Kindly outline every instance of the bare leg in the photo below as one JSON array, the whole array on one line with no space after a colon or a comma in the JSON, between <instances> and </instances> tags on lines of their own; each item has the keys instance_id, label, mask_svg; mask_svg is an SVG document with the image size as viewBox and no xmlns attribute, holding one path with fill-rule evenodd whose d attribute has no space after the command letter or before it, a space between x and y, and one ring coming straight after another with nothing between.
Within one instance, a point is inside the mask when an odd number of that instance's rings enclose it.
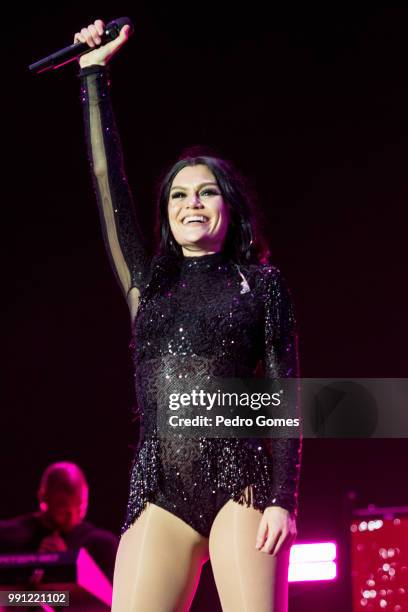
<instances>
[{"instance_id":1,"label":"bare leg","mask_svg":"<svg viewBox=\"0 0 408 612\"><path fill-rule=\"evenodd\" d=\"M114 574L112 612L185 612L190 608L199 580L203 563L209 559L208 540L179 518L171 513L152 503L148 503L145 509L132 526L122 535L117 553Z\"/></svg>"},{"instance_id":2,"label":"bare leg","mask_svg":"<svg viewBox=\"0 0 408 612\"><path fill-rule=\"evenodd\" d=\"M288 598L288 571L290 550L280 551L276 557L261 552L255 549L256 536L262 513L252 507L242 506L230 499L221 509L215 519L210 533L209 544L210 557L215 581L222 606L223 612L287 612Z\"/></svg>"}]
</instances>

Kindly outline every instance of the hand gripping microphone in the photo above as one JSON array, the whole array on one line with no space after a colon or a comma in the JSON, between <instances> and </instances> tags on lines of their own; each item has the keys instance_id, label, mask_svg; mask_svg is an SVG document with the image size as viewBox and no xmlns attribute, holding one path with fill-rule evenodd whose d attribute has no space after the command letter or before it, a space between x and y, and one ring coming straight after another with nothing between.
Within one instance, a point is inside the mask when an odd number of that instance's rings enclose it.
<instances>
[{"instance_id":1,"label":"hand gripping microphone","mask_svg":"<svg viewBox=\"0 0 408 612\"><path fill-rule=\"evenodd\" d=\"M87 43L80 42L75 43L56 52L47 57L40 60L30 65L29 70L33 73L39 73L60 67L74 60L85 53L89 52L113 40L119 36L120 32L124 25L130 25L130 30L129 34L133 34L133 25L129 18L123 17L109 22L106 26L104 32L101 37L101 44L91 48Z\"/></svg>"}]
</instances>

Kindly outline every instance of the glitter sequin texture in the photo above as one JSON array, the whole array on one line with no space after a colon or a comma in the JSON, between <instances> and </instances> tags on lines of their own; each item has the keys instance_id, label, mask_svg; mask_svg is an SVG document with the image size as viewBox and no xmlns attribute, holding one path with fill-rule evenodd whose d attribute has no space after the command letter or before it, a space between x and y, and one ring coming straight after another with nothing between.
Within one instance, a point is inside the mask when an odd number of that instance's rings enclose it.
<instances>
[{"instance_id":1,"label":"glitter sequin texture","mask_svg":"<svg viewBox=\"0 0 408 612\"><path fill-rule=\"evenodd\" d=\"M139 307L133 320L130 346L134 367L135 392L141 428L130 476L130 490L126 516L121 530L122 535L144 509L147 501L153 502L164 481L176 495L195 504L195 493L205 486L226 492L230 498L241 504L250 504L262 511L269 506L278 505L297 515L302 440L298 438L284 439L249 439L184 438L176 432L172 438L161 438L157 432L156 419L159 396L170 380L173 392L179 384L180 392L193 387L204 388L208 377L251 377L260 362L265 378L299 377L298 336L293 304L288 287L279 269L270 264L250 264L237 266L222 253L193 257L149 256L135 215L132 198L124 171L120 142L111 104L109 72L106 67L90 66L79 72L87 148L106 249L113 269L125 297L133 286L138 289ZM244 275L250 290L242 292L243 280L239 272ZM253 486L248 497L243 493L248 484Z\"/></svg>"}]
</instances>

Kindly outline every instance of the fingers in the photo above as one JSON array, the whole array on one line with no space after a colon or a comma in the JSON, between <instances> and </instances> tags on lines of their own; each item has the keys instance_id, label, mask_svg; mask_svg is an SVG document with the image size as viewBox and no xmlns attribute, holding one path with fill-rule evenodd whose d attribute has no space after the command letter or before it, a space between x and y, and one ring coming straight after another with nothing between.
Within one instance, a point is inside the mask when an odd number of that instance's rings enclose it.
<instances>
[{"instance_id":1,"label":"fingers","mask_svg":"<svg viewBox=\"0 0 408 612\"><path fill-rule=\"evenodd\" d=\"M120 36L126 40L129 36L130 30L130 26L128 25L124 25L121 30L120 32Z\"/></svg>"},{"instance_id":2,"label":"fingers","mask_svg":"<svg viewBox=\"0 0 408 612\"><path fill-rule=\"evenodd\" d=\"M93 40L96 45L98 45L102 43L101 38L95 25L91 24L92 25L89 25L88 29L90 32Z\"/></svg>"},{"instance_id":3,"label":"fingers","mask_svg":"<svg viewBox=\"0 0 408 612\"><path fill-rule=\"evenodd\" d=\"M81 42L85 42L91 47L95 47L100 42L99 35L98 36L96 30L95 26L90 25L88 28L82 28L81 32L80 33L82 37L82 38ZM96 31L96 36L95 34Z\"/></svg>"},{"instance_id":4,"label":"fingers","mask_svg":"<svg viewBox=\"0 0 408 612\"><path fill-rule=\"evenodd\" d=\"M294 542L297 536L297 532L286 528L275 531L271 530L267 540L260 552L264 552L274 557L281 551L286 550L290 548Z\"/></svg>"},{"instance_id":5,"label":"fingers","mask_svg":"<svg viewBox=\"0 0 408 612\"><path fill-rule=\"evenodd\" d=\"M101 44L101 37L104 31L105 26L103 20L97 20L92 24L87 27L82 28L80 32L75 33L74 39L74 43L81 42L86 43L93 48L100 44Z\"/></svg>"},{"instance_id":6,"label":"fingers","mask_svg":"<svg viewBox=\"0 0 408 612\"><path fill-rule=\"evenodd\" d=\"M124 25L121 30L118 36L113 40L106 45L107 50L112 54L118 51L125 43L129 37L130 29L129 25Z\"/></svg>"},{"instance_id":7,"label":"fingers","mask_svg":"<svg viewBox=\"0 0 408 612\"><path fill-rule=\"evenodd\" d=\"M42 544L39 549L39 552L53 552L57 550L56 547L56 545L48 542L43 544Z\"/></svg>"},{"instance_id":8,"label":"fingers","mask_svg":"<svg viewBox=\"0 0 408 612\"><path fill-rule=\"evenodd\" d=\"M121 47L127 40L129 36L130 30L130 26L128 25L124 25L120 31L119 35L112 41L109 44L112 49L115 49Z\"/></svg>"},{"instance_id":9,"label":"fingers","mask_svg":"<svg viewBox=\"0 0 408 612\"><path fill-rule=\"evenodd\" d=\"M260 552L264 552L273 556L277 554L278 550L277 549L277 545L280 539L281 533L283 536L283 532L276 530L269 529L268 536L264 545L260 550Z\"/></svg>"},{"instance_id":10,"label":"fingers","mask_svg":"<svg viewBox=\"0 0 408 612\"><path fill-rule=\"evenodd\" d=\"M39 551L40 552L49 552L66 551L67 549L65 542L61 542L63 543L49 541L49 542L44 543L40 546Z\"/></svg>"},{"instance_id":11,"label":"fingers","mask_svg":"<svg viewBox=\"0 0 408 612\"><path fill-rule=\"evenodd\" d=\"M99 35L102 36L103 32L104 34L105 25L103 21L101 20L95 20L94 24L96 27Z\"/></svg>"},{"instance_id":12,"label":"fingers","mask_svg":"<svg viewBox=\"0 0 408 612\"><path fill-rule=\"evenodd\" d=\"M257 534L255 548L259 550L261 549L264 544L266 538L267 530L267 522L265 516L263 515L260 522Z\"/></svg>"}]
</instances>

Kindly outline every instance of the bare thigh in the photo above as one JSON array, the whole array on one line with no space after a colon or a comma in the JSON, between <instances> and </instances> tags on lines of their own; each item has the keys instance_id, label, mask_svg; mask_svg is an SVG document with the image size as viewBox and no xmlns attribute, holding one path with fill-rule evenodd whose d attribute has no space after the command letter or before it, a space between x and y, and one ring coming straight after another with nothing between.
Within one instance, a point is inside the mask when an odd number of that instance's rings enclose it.
<instances>
[{"instance_id":1,"label":"bare thigh","mask_svg":"<svg viewBox=\"0 0 408 612\"><path fill-rule=\"evenodd\" d=\"M230 499L218 513L212 526L209 539L209 553L215 581L222 606L223 612L287 612L288 592L288 572L290 551L282 551L275 557L255 549L256 537L262 513L252 507L243 506Z\"/></svg>"},{"instance_id":2,"label":"bare thigh","mask_svg":"<svg viewBox=\"0 0 408 612\"><path fill-rule=\"evenodd\" d=\"M114 574L112 612L177 612L184 612L189 609L198 585L203 563L209 559L208 539L202 536L189 525L173 514L152 503L148 503L145 509L128 530L122 535L117 552Z\"/></svg>"}]
</instances>

